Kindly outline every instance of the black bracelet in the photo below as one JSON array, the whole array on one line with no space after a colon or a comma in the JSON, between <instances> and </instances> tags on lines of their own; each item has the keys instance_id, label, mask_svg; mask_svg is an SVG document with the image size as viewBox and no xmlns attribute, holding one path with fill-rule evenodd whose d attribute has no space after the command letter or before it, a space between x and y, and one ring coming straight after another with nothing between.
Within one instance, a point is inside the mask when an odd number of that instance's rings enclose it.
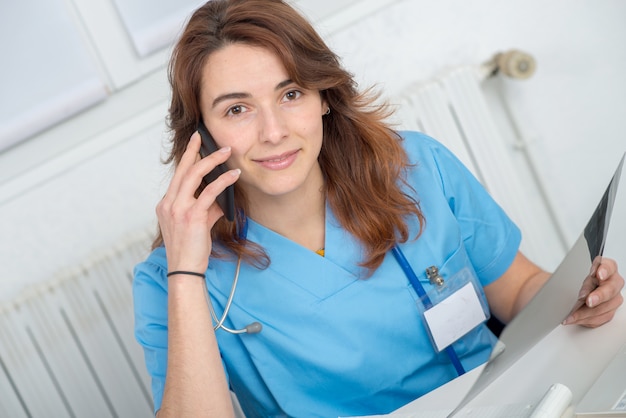
<instances>
[{"instance_id":1,"label":"black bracelet","mask_svg":"<svg viewBox=\"0 0 626 418\"><path fill-rule=\"evenodd\" d=\"M205 279L205 274L196 272L188 271L173 271L167 273L167 277L169 277L173 275L190 275L194 276L201 277L204 279Z\"/></svg>"}]
</instances>

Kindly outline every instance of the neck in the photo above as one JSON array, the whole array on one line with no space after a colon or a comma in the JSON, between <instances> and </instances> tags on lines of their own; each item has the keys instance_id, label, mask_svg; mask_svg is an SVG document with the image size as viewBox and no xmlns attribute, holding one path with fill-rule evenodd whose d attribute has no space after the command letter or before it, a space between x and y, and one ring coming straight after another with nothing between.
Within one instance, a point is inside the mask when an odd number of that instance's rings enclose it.
<instances>
[{"instance_id":1,"label":"neck","mask_svg":"<svg viewBox=\"0 0 626 418\"><path fill-rule=\"evenodd\" d=\"M305 247L314 251L324 247L325 231L325 196L323 190L323 180L320 172L319 179L307 182L307 187L303 187L287 195L266 197L260 199L250 198L249 216L256 222Z\"/></svg>"}]
</instances>

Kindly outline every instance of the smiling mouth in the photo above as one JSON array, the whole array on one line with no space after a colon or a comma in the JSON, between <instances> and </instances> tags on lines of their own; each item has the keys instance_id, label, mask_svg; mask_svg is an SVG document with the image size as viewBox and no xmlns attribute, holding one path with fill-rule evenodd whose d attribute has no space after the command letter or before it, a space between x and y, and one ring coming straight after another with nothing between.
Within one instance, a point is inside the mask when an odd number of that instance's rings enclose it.
<instances>
[{"instance_id":1,"label":"smiling mouth","mask_svg":"<svg viewBox=\"0 0 626 418\"><path fill-rule=\"evenodd\" d=\"M288 167L296 160L299 150L295 150L279 155L261 159L253 160L257 163L266 168L271 169L283 169Z\"/></svg>"},{"instance_id":2,"label":"smiling mouth","mask_svg":"<svg viewBox=\"0 0 626 418\"><path fill-rule=\"evenodd\" d=\"M278 162L284 160L288 158L292 155L298 152L297 150L294 151L290 151L277 156L273 156L266 158L254 160L257 162L263 163L266 162Z\"/></svg>"}]
</instances>

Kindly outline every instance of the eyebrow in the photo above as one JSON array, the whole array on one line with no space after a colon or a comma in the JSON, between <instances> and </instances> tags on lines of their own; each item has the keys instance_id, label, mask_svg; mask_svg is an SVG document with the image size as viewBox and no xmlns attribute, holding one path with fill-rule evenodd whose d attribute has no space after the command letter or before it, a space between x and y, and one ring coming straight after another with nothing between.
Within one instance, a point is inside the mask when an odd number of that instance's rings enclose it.
<instances>
[{"instance_id":1,"label":"eyebrow","mask_svg":"<svg viewBox=\"0 0 626 418\"><path fill-rule=\"evenodd\" d=\"M232 93L227 93L219 96L214 99L212 103L212 108L214 108L221 102L232 99L242 99L251 97L250 93L240 92L234 92ZM281 89L293 83L292 79L287 79L279 83L278 83L274 89L276 91Z\"/></svg>"}]
</instances>

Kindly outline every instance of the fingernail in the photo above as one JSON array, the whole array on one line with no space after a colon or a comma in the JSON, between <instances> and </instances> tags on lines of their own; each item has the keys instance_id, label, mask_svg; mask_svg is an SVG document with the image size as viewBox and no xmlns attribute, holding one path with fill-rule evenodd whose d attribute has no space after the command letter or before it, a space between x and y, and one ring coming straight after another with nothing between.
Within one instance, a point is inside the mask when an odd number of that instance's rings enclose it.
<instances>
[{"instance_id":1,"label":"fingernail","mask_svg":"<svg viewBox=\"0 0 626 418\"><path fill-rule=\"evenodd\" d=\"M594 295L590 296L589 296L587 300L587 306L591 308L595 306L598 301L598 297Z\"/></svg>"},{"instance_id":2,"label":"fingernail","mask_svg":"<svg viewBox=\"0 0 626 418\"><path fill-rule=\"evenodd\" d=\"M600 280L605 280L606 278L606 274L607 274L605 269L603 268L599 268L597 272L597 278Z\"/></svg>"},{"instance_id":3,"label":"fingernail","mask_svg":"<svg viewBox=\"0 0 626 418\"><path fill-rule=\"evenodd\" d=\"M567 317L562 323L564 325L566 325L573 321L573 317L571 315Z\"/></svg>"},{"instance_id":4,"label":"fingernail","mask_svg":"<svg viewBox=\"0 0 626 418\"><path fill-rule=\"evenodd\" d=\"M231 148L228 146L224 147L223 147L219 149L219 152L223 153L227 153L231 151Z\"/></svg>"},{"instance_id":5,"label":"fingernail","mask_svg":"<svg viewBox=\"0 0 626 418\"><path fill-rule=\"evenodd\" d=\"M238 177L240 175L241 171L241 170L237 168L238 169L235 169L231 170L231 175L234 177Z\"/></svg>"}]
</instances>

